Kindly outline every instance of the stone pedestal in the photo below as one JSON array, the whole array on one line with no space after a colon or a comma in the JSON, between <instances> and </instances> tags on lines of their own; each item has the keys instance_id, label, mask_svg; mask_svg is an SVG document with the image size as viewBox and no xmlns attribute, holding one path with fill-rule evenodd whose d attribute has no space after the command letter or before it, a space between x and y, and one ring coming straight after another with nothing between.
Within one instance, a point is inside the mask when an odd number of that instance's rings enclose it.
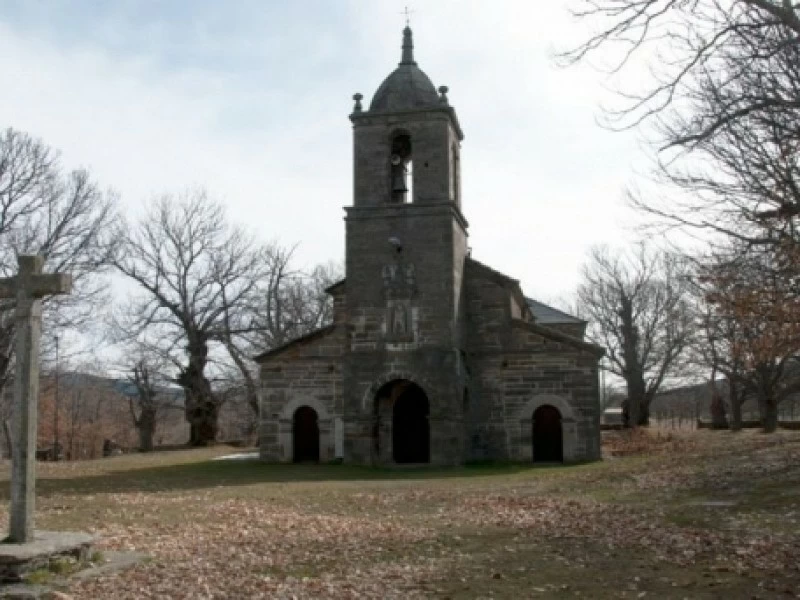
<instances>
[{"instance_id":1,"label":"stone pedestal","mask_svg":"<svg viewBox=\"0 0 800 600\"><path fill-rule=\"evenodd\" d=\"M79 562L88 562L91 554L91 548L94 538L89 534L74 532L50 532L36 530L31 541L24 543L12 543L6 542L0 543L0 583L9 583L22 581L27 574L40 569L47 569L52 561L59 558L68 557L74 558Z\"/></svg>"}]
</instances>

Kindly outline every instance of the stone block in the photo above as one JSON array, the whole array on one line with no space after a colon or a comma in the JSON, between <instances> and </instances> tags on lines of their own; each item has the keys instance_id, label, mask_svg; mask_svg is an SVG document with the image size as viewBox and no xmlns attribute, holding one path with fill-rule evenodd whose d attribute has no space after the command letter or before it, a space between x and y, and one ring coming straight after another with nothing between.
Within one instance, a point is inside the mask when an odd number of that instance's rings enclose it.
<instances>
[{"instance_id":1,"label":"stone block","mask_svg":"<svg viewBox=\"0 0 800 600\"><path fill-rule=\"evenodd\" d=\"M71 557L80 562L86 562L90 559L91 548L94 538L88 534L76 532L65 532L35 531L33 541L20 544L4 542L0 544L0 582L19 582L29 573L44 568L48 568L52 561L62 557Z\"/></svg>"}]
</instances>

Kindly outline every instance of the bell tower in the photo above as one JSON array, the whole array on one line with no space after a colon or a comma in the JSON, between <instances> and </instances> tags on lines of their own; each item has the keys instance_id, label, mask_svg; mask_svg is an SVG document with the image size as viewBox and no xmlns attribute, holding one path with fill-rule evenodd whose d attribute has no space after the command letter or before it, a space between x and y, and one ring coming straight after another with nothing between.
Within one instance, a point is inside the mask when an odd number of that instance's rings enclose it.
<instances>
[{"instance_id":1,"label":"bell tower","mask_svg":"<svg viewBox=\"0 0 800 600\"><path fill-rule=\"evenodd\" d=\"M354 153L354 193L352 206L346 207L346 302L350 342L344 360L345 421L356 430L346 436L345 454L357 461L392 462L391 444L374 441L382 438L374 429L391 417L378 415L369 387L378 378L398 377L421 389L429 402L430 462L455 465L462 460L460 426L458 422L464 385L461 358L461 290L467 246L467 223L462 214L459 153L463 134L444 85L437 89L415 61L411 28L404 29L400 64L378 88L365 111L362 94L355 94L352 114Z\"/></svg>"},{"instance_id":2,"label":"bell tower","mask_svg":"<svg viewBox=\"0 0 800 600\"><path fill-rule=\"evenodd\" d=\"M407 26L403 32L402 59L398 66L382 83L373 97L368 110L363 110L361 94L354 94L355 106L350 117L354 127L354 207L377 206L388 204L423 203L430 204L452 202L460 211L459 159L460 145L463 135L455 111L449 104L446 86L439 86L438 92L426 74L418 67L413 55L412 30Z\"/></svg>"}]
</instances>

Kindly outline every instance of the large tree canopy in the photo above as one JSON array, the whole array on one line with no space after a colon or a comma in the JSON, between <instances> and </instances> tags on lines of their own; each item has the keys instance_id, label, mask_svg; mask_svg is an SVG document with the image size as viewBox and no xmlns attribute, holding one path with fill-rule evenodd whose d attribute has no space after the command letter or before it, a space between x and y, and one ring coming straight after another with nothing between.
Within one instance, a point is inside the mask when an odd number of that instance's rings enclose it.
<instances>
[{"instance_id":1,"label":"large tree canopy","mask_svg":"<svg viewBox=\"0 0 800 600\"><path fill-rule=\"evenodd\" d=\"M184 388L187 419L191 426L191 444L202 445L215 441L221 398L214 393L207 373L212 345L233 334L229 326L230 322L243 323L252 320L244 314L255 306L260 281L265 278L266 269L265 250L241 229L230 224L221 205L201 190L176 196L163 196L152 203L139 221L131 226L124 224L118 228L118 234L125 244L125 251L116 262L117 269L137 284L138 291L127 304L118 323L120 330L173 364L177 371L175 381Z\"/></svg>"},{"instance_id":2,"label":"large tree canopy","mask_svg":"<svg viewBox=\"0 0 800 600\"><path fill-rule=\"evenodd\" d=\"M0 274L11 277L17 271L17 255L37 253L45 256L45 270L71 273L73 280L73 290L70 296L47 297L44 301L44 317L48 326L77 328L96 318L99 304L107 299L107 283L103 277L118 248L118 243L112 231L116 218L116 198L114 194L102 190L87 170L66 171L61 165L58 154L43 142L13 128L0 132ZM0 390L6 384L13 361L13 343L14 333L13 300L0 304Z\"/></svg>"},{"instance_id":3,"label":"large tree canopy","mask_svg":"<svg viewBox=\"0 0 800 600\"><path fill-rule=\"evenodd\" d=\"M690 230L703 229L743 240L754 246L785 244L787 235L793 239L800 210L797 152L800 140L800 5L786 0L580 0L574 4L574 13L595 31L584 43L563 55L570 61L581 60L600 51L617 56L612 68L621 100L605 114L613 127L647 126L639 130L659 148L655 173L657 181L669 184L662 197L649 191L633 195L634 203L667 224Z\"/></svg>"},{"instance_id":4,"label":"large tree canopy","mask_svg":"<svg viewBox=\"0 0 800 600\"><path fill-rule=\"evenodd\" d=\"M691 342L694 330L692 315L688 303L688 292L679 262L673 256L641 247L635 253L616 253L601 247L594 249L584 269L578 291L579 312L590 321L589 337L596 343L607 350L606 358L609 370L624 380L627 388L627 405L628 423L632 426L648 423L650 403L666 378L676 372L680 365L680 359Z\"/></svg>"}]
</instances>

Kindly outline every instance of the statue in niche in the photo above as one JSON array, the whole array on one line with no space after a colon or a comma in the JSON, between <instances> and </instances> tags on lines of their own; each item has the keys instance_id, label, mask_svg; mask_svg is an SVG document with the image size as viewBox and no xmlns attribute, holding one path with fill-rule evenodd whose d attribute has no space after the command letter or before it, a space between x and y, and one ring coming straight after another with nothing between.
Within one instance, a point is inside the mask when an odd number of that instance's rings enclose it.
<instances>
[{"instance_id":1,"label":"statue in niche","mask_svg":"<svg viewBox=\"0 0 800 600\"><path fill-rule=\"evenodd\" d=\"M415 265L412 263L405 263L400 260L392 264L383 264L381 272L382 279L385 288L399 292L412 293L415 286Z\"/></svg>"},{"instance_id":2,"label":"statue in niche","mask_svg":"<svg viewBox=\"0 0 800 600\"><path fill-rule=\"evenodd\" d=\"M386 334L391 338L398 338L402 340L407 340L413 337L411 318L411 300L415 292L415 268L413 263L407 263L399 257L393 262L382 266L381 272L387 304L386 323Z\"/></svg>"},{"instance_id":3,"label":"statue in niche","mask_svg":"<svg viewBox=\"0 0 800 600\"><path fill-rule=\"evenodd\" d=\"M398 266L395 264L385 264L382 269L382 275L384 283L386 287L390 286L395 279L396 273Z\"/></svg>"},{"instance_id":4,"label":"statue in niche","mask_svg":"<svg viewBox=\"0 0 800 600\"><path fill-rule=\"evenodd\" d=\"M409 332L408 319L408 308L402 303L398 303L393 306L392 315L392 325L391 330L394 335L405 335Z\"/></svg>"},{"instance_id":5,"label":"statue in niche","mask_svg":"<svg viewBox=\"0 0 800 600\"><path fill-rule=\"evenodd\" d=\"M415 282L415 268L413 263L409 263L405 266L405 270L406 282L408 286L413 286Z\"/></svg>"}]
</instances>

